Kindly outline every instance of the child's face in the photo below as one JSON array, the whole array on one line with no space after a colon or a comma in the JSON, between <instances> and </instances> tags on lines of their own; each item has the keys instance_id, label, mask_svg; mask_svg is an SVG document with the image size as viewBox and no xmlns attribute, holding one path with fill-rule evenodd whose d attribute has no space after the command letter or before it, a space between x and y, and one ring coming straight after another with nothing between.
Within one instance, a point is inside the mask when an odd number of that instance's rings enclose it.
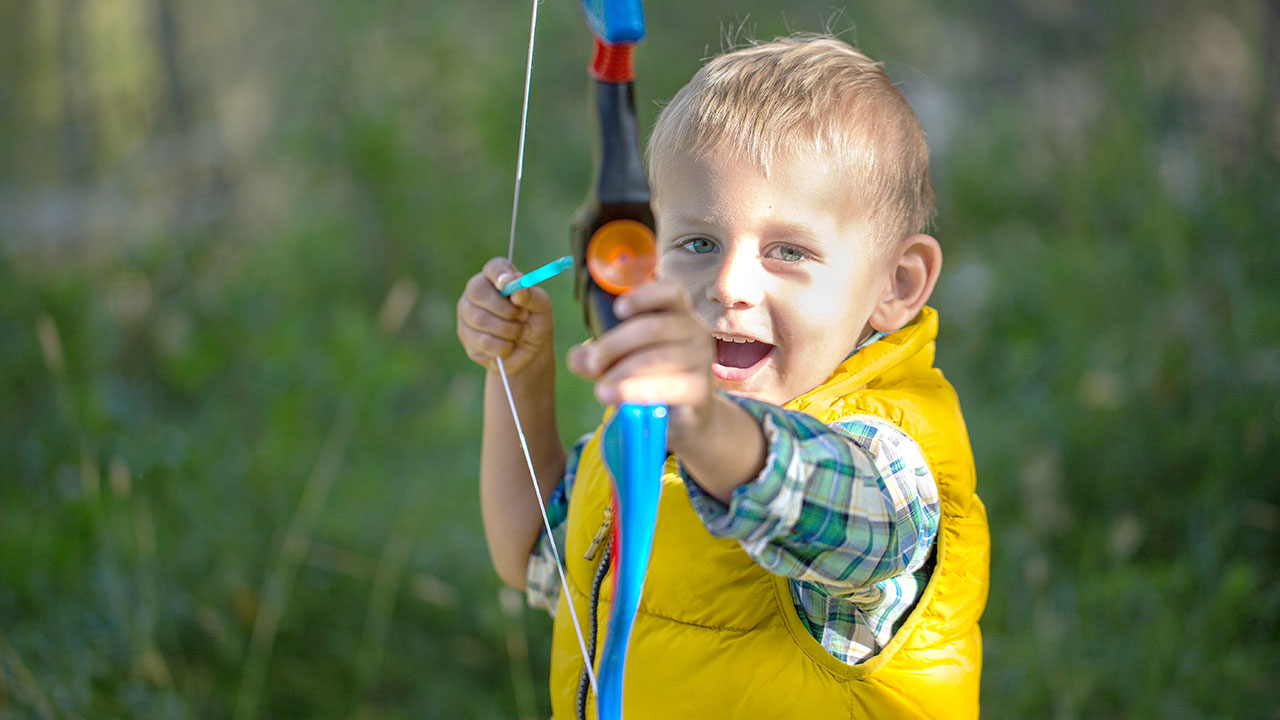
<instances>
[{"instance_id":1,"label":"child's face","mask_svg":"<svg viewBox=\"0 0 1280 720\"><path fill-rule=\"evenodd\" d=\"M775 163L768 179L751 164L723 154L704 160L678 160L665 165L654 187L660 253L659 276L677 280L688 289L695 312L710 326L717 341L718 360L712 370L723 390L781 405L823 383L868 332L867 320L880 299L890 290L887 265L872 258L870 235L858 213L848 213L848 200L839 195L834 172L820 159L802 156Z\"/></svg>"}]
</instances>

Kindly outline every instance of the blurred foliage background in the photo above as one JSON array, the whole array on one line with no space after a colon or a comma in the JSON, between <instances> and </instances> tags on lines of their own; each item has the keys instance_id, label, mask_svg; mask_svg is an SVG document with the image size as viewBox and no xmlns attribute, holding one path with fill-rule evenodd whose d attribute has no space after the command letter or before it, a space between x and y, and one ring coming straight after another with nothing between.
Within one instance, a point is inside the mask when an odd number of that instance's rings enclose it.
<instances>
[{"instance_id":1,"label":"blurred foliage background","mask_svg":"<svg viewBox=\"0 0 1280 720\"><path fill-rule=\"evenodd\" d=\"M466 278L505 248L529 7L515 2L41 0L0 4L0 718L545 717L549 621L502 591L487 561L475 494L481 377L455 343L453 306ZM914 103L931 141L947 267L935 300L943 319L939 358L966 407L993 534L992 591L984 622L983 714L996 718L1280 718L1280 248L1280 5L1262 0L1097 2L978 0L971 2L649 2L650 39L638 57L643 123L727 39L833 28L880 60ZM590 168L584 68L590 43L575 2L542 5L517 262L528 268L560 254ZM562 426L575 435L593 425L599 412L586 387L567 376L559 389ZM564 347L584 335L565 280L551 282Z\"/></svg>"}]
</instances>

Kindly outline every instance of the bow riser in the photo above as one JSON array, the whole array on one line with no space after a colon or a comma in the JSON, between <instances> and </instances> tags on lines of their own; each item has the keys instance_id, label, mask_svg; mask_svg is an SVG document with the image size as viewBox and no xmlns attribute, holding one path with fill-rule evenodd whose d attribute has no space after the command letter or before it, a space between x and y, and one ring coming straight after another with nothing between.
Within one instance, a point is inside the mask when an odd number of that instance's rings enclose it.
<instances>
[{"instance_id":1,"label":"bow riser","mask_svg":"<svg viewBox=\"0 0 1280 720\"><path fill-rule=\"evenodd\" d=\"M590 194L574 220L572 238L575 257L575 295L583 305L585 321L593 336L597 336L619 324L611 306L618 295L600 286L588 271L588 250L591 240L602 227L613 221L628 220L637 222L654 231L655 225L650 203L650 193L639 144L638 126L635 108L633 82L594 79L593 86L597 122L593 134L596 165ZM629 46L609 46L597 38L596 56L592 64L593 70L608 63L600 58L631 51Z\"/></svg>"},{"instance_id":2,"label":"bow riser","mask_svg":"<svg viewBox=\"0 0 1280 720\"><path fill-rule=\"evenodd\" d=\"M598 336L619 324L612 307L618 295L653 277L657 254L649 188L641 154L633 85L632 50L645 36L641 0L584 0L584 11L597 39L591 64L595 109L595 171L589 195L574 223L575 290L592 336ZM599 663L597 713L600 720L622 719L624 669L627 651L655 533L663 467L666 458L667 406L623 403L604 426L602 450L614 489L614 580L611 610Z\"/></svg>"}]
</instances>

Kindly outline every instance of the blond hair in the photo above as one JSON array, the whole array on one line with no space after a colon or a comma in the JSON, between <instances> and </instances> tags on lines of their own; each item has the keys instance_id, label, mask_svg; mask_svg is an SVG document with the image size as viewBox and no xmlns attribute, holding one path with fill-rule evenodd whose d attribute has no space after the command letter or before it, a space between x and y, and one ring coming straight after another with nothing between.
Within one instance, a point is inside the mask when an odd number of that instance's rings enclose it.
<instances>
[{"instance_id":1,"label":"blond hair","mask_svg":"<svg viewBox=\"0 0 1280 720\"><path fill-rule=\"evenodd\" d=\"M783 38L719 55L705 64L660 113L649 143L649 168L654 181L679 156L705 157L712 152L728 152L755 164L767 175L772 163L782 158L803 156L829 159L847 190L848 208L865 218L881 246L926 230L933 217L935 196L929 175L928 150L916 114L880 65L846 43L829 36Z\"/></svg>"}]
</instances>

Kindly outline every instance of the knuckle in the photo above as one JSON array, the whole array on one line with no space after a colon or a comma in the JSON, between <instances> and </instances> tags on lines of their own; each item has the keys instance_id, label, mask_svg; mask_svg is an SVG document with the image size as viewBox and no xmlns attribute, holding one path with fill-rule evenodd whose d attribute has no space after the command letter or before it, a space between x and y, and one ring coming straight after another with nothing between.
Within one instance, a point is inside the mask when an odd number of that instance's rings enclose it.
<instances>
[{"instance_id":1,"label":"knuckle","mask_svg":"<svg viewBox=\"0 0 1280 720\"><path fill-rule=\"evenodd\" d=\"M469 324L477 330L486 332L490 330L494 319L493 314L482 312L478 312L473 314L469 319Z\"/></svg>"},{"instance_id":2,"label":"knuckle","mask_svg":"<svg viewBox=\"0 0 1280 720\"><path fill-rule=\"evenodd\" d=\"M512 339L520 334L520 328L518 324L490 315L485 318L485 325L482 329L491 334L506 339Z\"/></svg>"},{"instance_id":3,"label":"knuckle","mask_svg":"<svg viewBox=\"0 0 1280 720\"><path fill-rule=\"evenodd\" d=\"M481 332L485 331L484 322L487 313L474 309L470 309L465 314L460 316L460 321L468 327L473 332Z\"/></svg>"},{"instance_id":4,"label":"knuckle","mask_svg":"<svg viewBox=\"0 0 1280 720\"><path fill-rule=\"evenodd\" d=\"M540 309L550 306L550 296L545 289L538 287L528 288L523 299L522 305L531 309Z\"/></svg>"},{"instance_id":5,"label":"knuckle","mask_svg":"<svg viewBox=\"0 0 1280 720\"><path fill-rule=\"evenodd\" d=\"M513 345L509 341L490 335L484 335L477 344L487 353L492 356L504 356L509 353Z\"/></svg>"},{"instance_id":6,"label":"knuckle","mask_svg":"<svg viewBox=\"0 0 1280 720\"><path fill-rule=\"evenodd\" d=\"M648 314L635 317L635 327L636 333L646 338L656 338L662 336L666 328L667 322L660 316Z\"/></svg>"}]
</instances>

